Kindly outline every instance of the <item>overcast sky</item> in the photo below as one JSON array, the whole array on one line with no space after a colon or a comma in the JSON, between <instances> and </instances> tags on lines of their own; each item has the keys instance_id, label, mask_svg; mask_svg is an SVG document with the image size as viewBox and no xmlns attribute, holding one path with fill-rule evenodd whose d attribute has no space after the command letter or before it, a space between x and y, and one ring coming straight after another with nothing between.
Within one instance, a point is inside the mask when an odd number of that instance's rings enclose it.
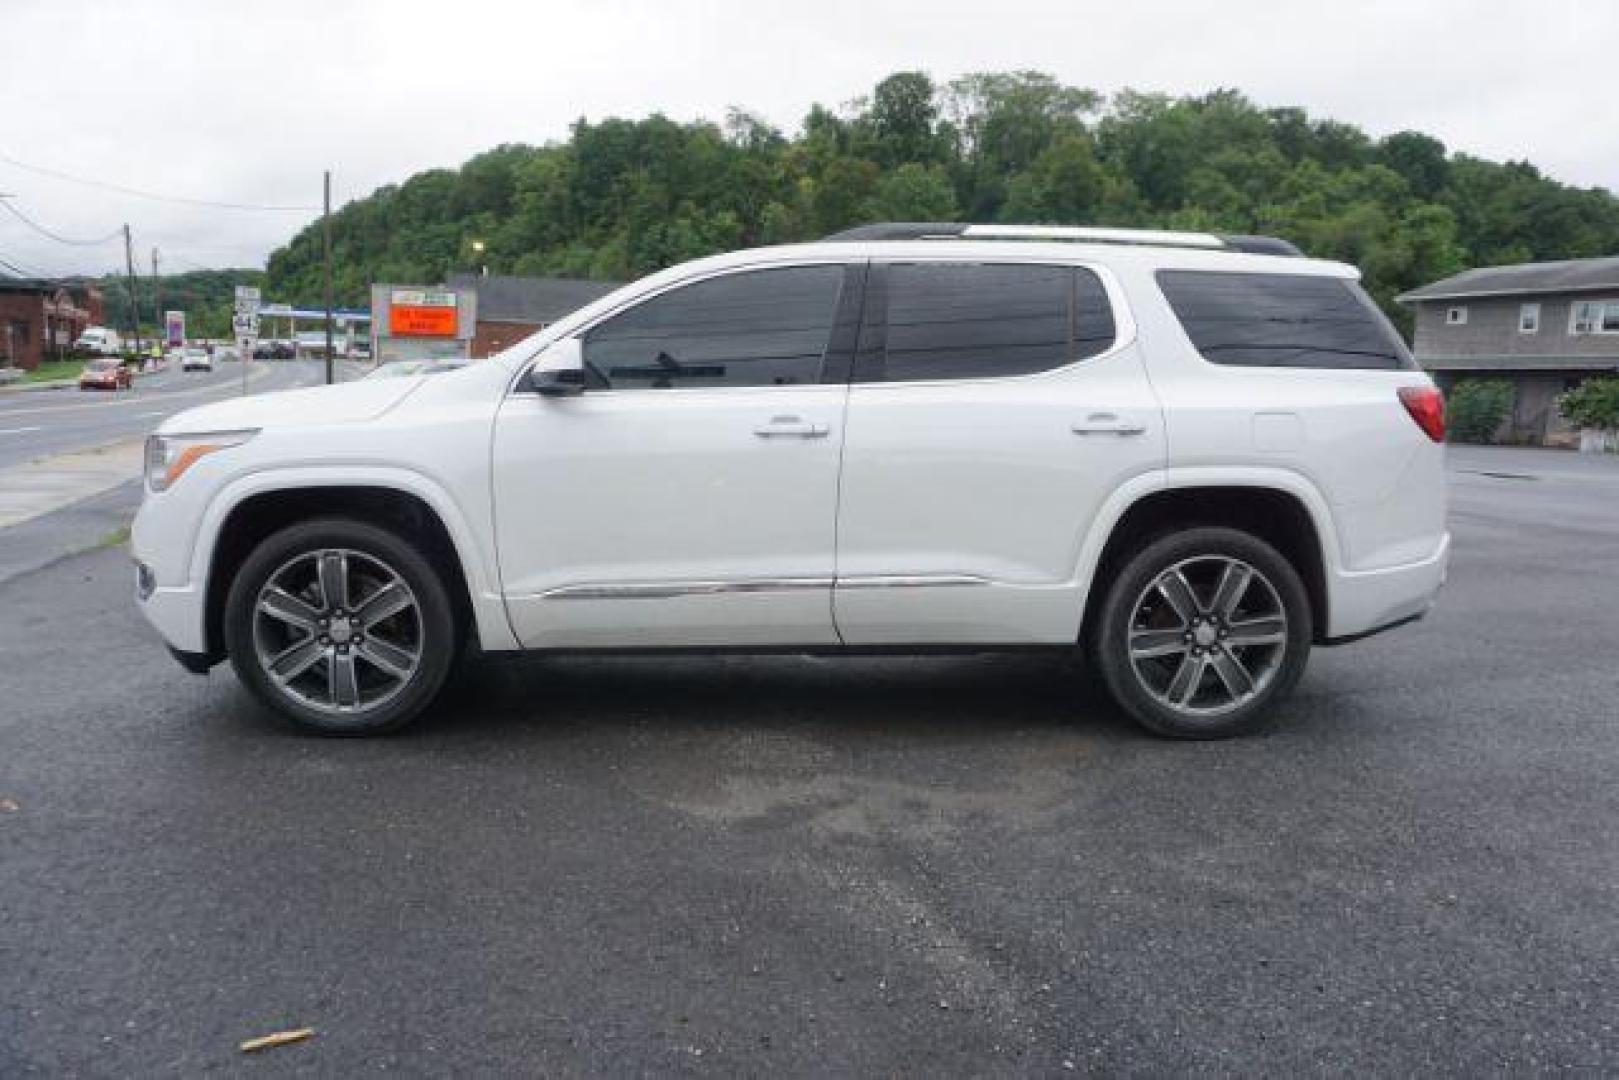
<instances>
[{"instance_id":1,"label":"overcast sky","mask_svg":"<svg viewBox=\"0 0 1619 1080\"><path fill-rule=\"evenodd\" d=\"M861 95L895 70L923 69L941 81L971 71L1033 69L1109 93L1124 87L1177 93L1236 87L1264 106L1298 105L1380 135L1407 128L1430 132L1454 149L1492 158L1528 158L1556 179L1586 187L1619 185L1619 124L1611 119L1619 5L1605 0L1386 0L1316 3L1299 0L919 0L828 0L779 6L770 0L509 0L281 0L0 0L0 155L29 165L170 196L239 203L317 207L323 169L332 168L337 205L428 167L453 166L496 143L559 140L573 119L649 115L721 118L727 105L741 105L792 131L813 102L835 105ZM143 270L157 246L167 269L255 265L312 217L311 211L245 211L153 201L55 179L0 159L0 188L30 218L68 240L95 240L130 222ZM47 239L0 212L0 258L35 272L100 271L122 265L122 242L70 247Z\"/></svg>"}]
</instances>

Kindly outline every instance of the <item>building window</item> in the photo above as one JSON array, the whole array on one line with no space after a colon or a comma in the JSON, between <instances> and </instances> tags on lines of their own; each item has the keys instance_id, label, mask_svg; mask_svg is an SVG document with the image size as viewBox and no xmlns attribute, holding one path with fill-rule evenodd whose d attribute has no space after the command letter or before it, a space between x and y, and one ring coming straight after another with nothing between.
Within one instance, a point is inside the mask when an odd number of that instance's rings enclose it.
<instances>
[{"instance_id":1,"label":"building window","mask_svg":"<svg viewBox=\"0 0 1619 1080\"><path fill-rule=\"evenodd\" d=\"M1446 317L1446 321L1447 325L1466 325L1468 318L1468 309L1464 306L1447 308Z\"/></svg>"},{"instance_id":2,"label":"building window","mask_svg":"<svg viewBox=\"0 0 1619 1080\"><path fill-rule=\"evenodd\" d=\"M1518 329L1521 334L1533 334L1538 333L1540 322L1540 303L1527 303L1521 305L1520 309Z\"/></svg>"},{"instance_id":3,"label":"building window","mask_svg":"<svg viewBox=\"0 0 1619 1080\"><path fill-rule=\"evenodd\" d=\"M1619 334L1619 301L1581 301L1571 305L1570 325L1569 332L1574 335L1587 334Z\"/></svg>"}]
</instances>

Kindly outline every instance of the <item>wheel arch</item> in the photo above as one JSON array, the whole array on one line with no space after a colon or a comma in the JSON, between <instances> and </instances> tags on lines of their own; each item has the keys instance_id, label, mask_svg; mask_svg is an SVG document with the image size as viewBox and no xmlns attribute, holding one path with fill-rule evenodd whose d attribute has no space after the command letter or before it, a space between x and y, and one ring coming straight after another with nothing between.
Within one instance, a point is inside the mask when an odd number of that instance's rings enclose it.
<instances>
[{"instance_id":1,"label":"wheel arch","mask_svg":"<svg viewBox=\"0 0 1619 1080\"><path fill-rule=\"evenodd\" d=\"M1318 643L1327 637L1331 607L1332 568L1337 564L1337 545L1326 503L1308 481L1289 473L1254 470L1236 476L1196 472L1157 478L1163 482L1146 484L1117 498L1105 520L1098 521L1088 542L1081 580L1087 582L1080 628L1082 641L1092 631L1110 582L1129 555L1154 538L1166 533L1196 526L1225 526L1251 533L1275 547L1298 571L1310 600L1314 637Z\"/></svg>"},{"instance_id":2,"label":"wheel arch","mask_svg":"<svg viewBox=\"0 0 1619 1080\"><path fill-rule=\"evenodd\" d=\"M224 657L223 613L230 582L250 551L265 537L287 525L321 516L348 517L386 527L419 544L445 572L445 584L456 605L457 614L483 648L509 648L513 640L493 574L488 573L465 520L445 493L414 478L402 479L379 471L366 475L347 469L340 475L257 475L218 497L210 507L202 534L209 542L195 551L193 580L204 582L204 642L210 663Z\"/></svg>"}]
</instances>

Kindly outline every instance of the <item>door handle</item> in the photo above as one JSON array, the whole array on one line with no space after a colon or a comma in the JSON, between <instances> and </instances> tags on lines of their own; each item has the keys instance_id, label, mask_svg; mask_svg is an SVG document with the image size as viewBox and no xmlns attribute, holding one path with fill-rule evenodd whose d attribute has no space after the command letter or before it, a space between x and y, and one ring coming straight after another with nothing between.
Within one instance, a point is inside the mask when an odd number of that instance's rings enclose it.
<instances>
[{"instance_id":1,"label":"door handle","mask_svg":"<svg viewBox=\"0 0 1619 1080\"><path fill-rule=\"evenodd\" d=\"M1110 412L1097 412L1089 415L1083 422L1074 424L1072 428L1073 433L1080 435L1103 434L1111 434L1123 437L1138 435L1144 433L1146 429L1144 424L1124 418Z\"/></svg>"},{"instance_id":2,"label":"door handle","mask_svg":"<svg viewBox=\"0 0 1619 1080\"><path fill-rule=\"evenodd\" d=\"M791 437L796 438L825 438L829 433L830 425L805 422L796 416L775 416L769 423L754 428L754 435L763 438Z\"/></svg>"}]
</instances>

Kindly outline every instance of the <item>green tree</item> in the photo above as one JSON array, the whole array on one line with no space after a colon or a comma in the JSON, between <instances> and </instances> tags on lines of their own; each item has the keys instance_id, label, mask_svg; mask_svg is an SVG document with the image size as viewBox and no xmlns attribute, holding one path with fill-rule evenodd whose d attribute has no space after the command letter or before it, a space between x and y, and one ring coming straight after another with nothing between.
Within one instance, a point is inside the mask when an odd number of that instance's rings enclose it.
<instances>
[{"instance_id":1,"label":"green tree","mask_svg":"<svg viewBox=\"0 0 1619 1080\"><path fill-rule=\"evenodd\" d=\"M911 221L949 221L957 216L955 193L947 173L939 166L926 166L912 162L901 166L880 180L875 194L868 204L867 216L874 220Z\"/></svg>"},{"instance_id":2,"label":"green tree","mask_svg":"<svg viewBox=\"0 0 1619 1080\"><path fill-rule=\"evenodd\" d=\"M1558 407L1562 415L1577 427L1608 431L1619 430L1619 377L1598 377L1585 380L1578 387L1559 396Z\"/></svg>"},{"instance_id":3,"label":"green tree","mask_svg":"<svg viewBox=\"0 0 1619 1080\"><path fill-rule=\"evenodd\" d=\"M1455 384L1447 398L1446 407L1446 427L1449 438L1453 441L1474 443L1489 443L1494 441L1497 433L1510 414L1513 402L1514 392L1510 382L1498 379L1468 379Z\"/></svg>"},{"instance_id":4,"label":"green tree","mask_svg":"<svg viewBox=\"0 0 1619 1080\"><path fill-rule=\"evenodd\" d=\"M1029 171L1013 175L1008 186L1008 196L1000 217L1010 221L1030 223L1085 223L1093 221L1104 190L1104 171L1095 158L1089 138L1082 133L1066 135L1037 154Z\"/></svg>"},{"instance_id":5,"label":"green tree","mask_svg":"<svg viewBox=\"0 0 1619 1080\"><path fill-rule=\"evenodd\" d=\"M923 72L901 72L888 77L878 84L873 94L868 120L874 136L877 159L881 165L892 167L906 163L935 161L940 149L934 126L938 113L934 100L934 86L930 77Z\"/></svg>"},{"instance_id":6,"label":"green tree","mask_svg":"<svg viewBox=\"0 0 1619 1080\"><path fill-rule=\"evenodd\" d=\"M939 86L924 72L900 72L881 81L868 98L837 109L813 105L795 134L781 131L740 107L718 121L678 122L664 116L575 122L566 139L544 146L500 145L452 169L431 169L345 205L333 215L334 282L344 304L364 303L367 283L384 280L432 282L480 263L495 272L624 278L700 254L744 245L804 241L876 218L1086 223L1272 233L1296 242L1309 254L1352 261L1377 300L1395 320L1409 320L1394 295L1466 267L1619 252L1619 203L1609 191L1559 185L1527 162L1493 162L1455 153L1421 132L1401 132L1376 141L1349 125L1290 108L1261 108L1230 89L1182 97L1124 91L1108 99L1037 72L973 73ZM266 286L277 299L317 304L322 296L322 231L313 221L270 256Z\"/></svg>"}]
</instances>

